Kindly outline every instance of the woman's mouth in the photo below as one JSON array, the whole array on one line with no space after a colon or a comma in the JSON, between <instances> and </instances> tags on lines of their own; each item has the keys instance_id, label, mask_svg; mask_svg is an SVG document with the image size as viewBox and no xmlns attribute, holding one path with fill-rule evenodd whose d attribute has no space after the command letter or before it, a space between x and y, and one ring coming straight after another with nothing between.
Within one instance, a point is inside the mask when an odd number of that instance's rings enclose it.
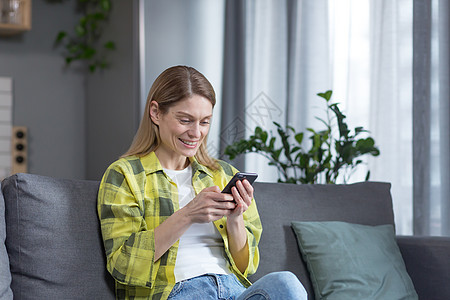
<instances>
[{"instance_id":1,"label":"woman's mouth","mask_svg":"<svg viewBox=\"0 0 450 300\"><path fill-rule=\"evenodd\" d=\"M179 139L182 143L186 145L191 147L195 147L197 145L198 141L189 141L181 139Z\"/></svg>"}]
</instances>

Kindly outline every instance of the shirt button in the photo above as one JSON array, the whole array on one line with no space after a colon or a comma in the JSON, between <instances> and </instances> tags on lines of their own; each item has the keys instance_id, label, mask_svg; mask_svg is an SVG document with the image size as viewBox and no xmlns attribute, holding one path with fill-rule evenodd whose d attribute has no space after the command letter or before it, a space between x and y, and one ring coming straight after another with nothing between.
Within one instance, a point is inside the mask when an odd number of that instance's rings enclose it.
<instances>
[{"instance_id":1,"label":"shirt button","mask_svg":"<svg viewBox=\"0 0 450 300\"><path fill-rule=\"evenodd\" d=\"M221 230L224 226L222 224L218 226L221 228Z\"/></svg>"}]
</instances>

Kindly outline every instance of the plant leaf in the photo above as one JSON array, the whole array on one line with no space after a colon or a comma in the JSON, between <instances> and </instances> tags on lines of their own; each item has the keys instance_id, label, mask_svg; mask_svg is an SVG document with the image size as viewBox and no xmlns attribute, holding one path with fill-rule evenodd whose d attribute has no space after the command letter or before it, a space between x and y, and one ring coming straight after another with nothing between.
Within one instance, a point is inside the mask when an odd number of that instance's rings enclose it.
<instances>
[{"instance_id":1,"label":"plant leaf","mask_svg":"<svg viewBox=\"0 0 450 300\"><path fill-rule=\"evenodd\" d=\"M268 145L269 149L273 149L274 147L274 146L276 139L277 138L273 137L270 139L269 146Z\"/></svg>"},{"instance_id":2,"label":"plant leaf","mask_svg":"<svg viewBox=\"0 0 450 300\"><path fill-rule=\"evenodd\" d=\"M62 41L66 36L67 38L67 32L63 31L60 31L57 36L56 41L58 43Z\"/></svg>"},{"instance_id":3,"label":"plant leaf","mask_svg":"<svg viewBox=\"0 0 450 300\"><path fill-rule=\"evenodd\" d=\"M261 132L261 139L264 144L266 143L268 137L268 133L266 131L262 131L264 132Z\"/></svg>"},{"instance_id":4,"label":"plant leaf","mask_svg":"<svg viewBox=\"0 0 450 300\"><path fill-rule=\"evenodd\" d=\"M101 6L103 10L107 12L110 11L111 7L111 3L110 0L101 0Z\"/></svg>"},{"instance_id":5,"label":"plant leaf","mask_svg":"<svg viewBox=\"0 0 450 300\"><path fill-rule=\"evenodd\" d=\"M113 41L109 41L104 44L104 48L111 50L115 50L116 48L116 46L114 42Z\"/></svg>"},{"instance_id":6,"label":"plant leaf","mask_svg":"<svg viewBox=\"0 0 450 300\"><path fill-rule=\"evenodd\" d=\"M294 137L298 144L302 144L303 139L304 135L304 133L302 132L299 133L294 136Z\"/></svg>"},{"instance_id":7,"label":"plant leaf","mask_svg":"<svg viewBox=\"0 0 450 300\"><path fill-rule=\"evenodd\" d=\"M95 72L97 66L94 64L90 64L89 66L89 70L91 73Z\"/></svg>"},{"instance_id":8,"label":"plant leaf","mask_svg":"<svg viewBox=\"0 0 450 300\"><path fill-rule=\"evenodd\" d=\"M323 98L327 101L329 101L330 100L332 95L332 92L333 91L329 90L324 93L319 93L317 94L318 96Z\"/></svg>"},{"instance_id":9,"label":"plant leaf","mask_svg":"<svg viewBox=\"0 0 450 300\"><path fill-rule=\"evenodd\" d=\"M81 37L86 35L86 31L85 27L79 24L79 26L78 24L75 28L75 31L77 35L77 36Z\"/></svg>"}]
</instances>

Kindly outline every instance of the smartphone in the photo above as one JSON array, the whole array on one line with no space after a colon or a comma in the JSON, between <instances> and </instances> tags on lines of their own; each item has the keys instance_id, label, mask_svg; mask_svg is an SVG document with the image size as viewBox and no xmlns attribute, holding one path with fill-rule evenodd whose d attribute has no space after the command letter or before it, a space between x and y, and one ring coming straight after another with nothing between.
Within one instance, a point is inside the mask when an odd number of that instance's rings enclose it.
<instances>
[{"instance_id":1,"label":"smartphone","mask_svg":"<svg viewBox=\"0 0 450 300\"><path fill-rule=\"evenodd\" d=\"M247 179L251 185L255 181L258 176L256 173L241 172L237 172L233 177L228 183L222 191L222 193L226 193L231 194L231 188L237 184L235 183L239 180Z\"/></svg>"}]
</instances>

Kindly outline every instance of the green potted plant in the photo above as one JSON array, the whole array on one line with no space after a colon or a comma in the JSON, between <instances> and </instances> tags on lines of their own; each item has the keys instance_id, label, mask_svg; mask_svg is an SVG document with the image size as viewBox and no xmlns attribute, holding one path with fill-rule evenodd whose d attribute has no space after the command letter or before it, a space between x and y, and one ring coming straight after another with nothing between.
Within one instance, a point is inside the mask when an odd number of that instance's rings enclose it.
<instances>
[{"instance_id":1,"label":"green potted plant","mask_svg":"<svg viewBox=\"0 0 450 300\"><path fill-rule=\"evenodd\" d=\"M63 54L66 64L69 65L75 61L86 61L90 72L94 72L98 69L104 69L108 67L109 63L106 57L109 52L115 49L115 43L112 41L100 42L103 33L103 29L107 21L111 11L111 0L77 0L77 6L81 13L81 16L78 23L75 27L73 34L66 31L60 31L57 36L55 42L57 46L62 46L65 50Z\"/></svg>"},{"instance_id":2,"label":"green potted plant","mask_svg":"<svg viewBox=\"0 0 450 300\"><path fill-rule=\"evenodd\" d=\"M324 125L324 129L318 130L307 128L310 142L305 141L305 133L297 131L289 125L284 128L279 123L273 122L277 128L278 138L272 132L268 132L257 126L254 132L248 139L240 140L226 147L224 153L231 161L238 155L248 153L257 153L269 159L269 164L276 167L279 175L278 182L291 183L328 183L336 183L338 176L345 183L363 161L361 158L366 155L377 156L381 153L371 136L361 137L364 132L366 136L368 132L362 126L350 130L346 122L346 117L339 108L337 103L331 102L332 90L317 95L326 101L326 119L315 117ZM370 171L368 171L364 179L368 180L370 176Z\"/></svg>"}]
</instances>

